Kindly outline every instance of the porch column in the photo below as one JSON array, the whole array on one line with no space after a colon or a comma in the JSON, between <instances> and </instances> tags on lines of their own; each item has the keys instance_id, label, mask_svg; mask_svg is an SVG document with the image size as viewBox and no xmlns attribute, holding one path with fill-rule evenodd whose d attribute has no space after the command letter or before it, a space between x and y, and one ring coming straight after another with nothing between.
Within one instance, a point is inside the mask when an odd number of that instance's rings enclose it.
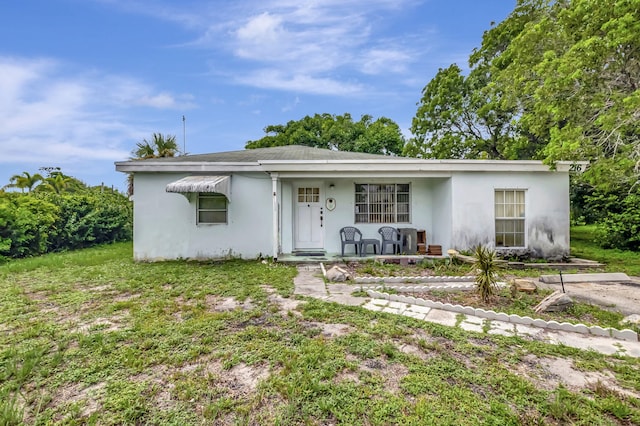
<instances>
[{"instance_id":1,"label":"porch column","mask_svg":"<svg viewBox=\"0 0 640 426\"><path fill-rule=\"evenodd\" d=\"M273 229L272 242L272 255L274 260L277 260L278 255L279 251L280 242L279 225L279 218L278 187L279 177L278 173L271 173L272 183L272 196L273 200L272 225Z\"/></svg>"}]
</instances>

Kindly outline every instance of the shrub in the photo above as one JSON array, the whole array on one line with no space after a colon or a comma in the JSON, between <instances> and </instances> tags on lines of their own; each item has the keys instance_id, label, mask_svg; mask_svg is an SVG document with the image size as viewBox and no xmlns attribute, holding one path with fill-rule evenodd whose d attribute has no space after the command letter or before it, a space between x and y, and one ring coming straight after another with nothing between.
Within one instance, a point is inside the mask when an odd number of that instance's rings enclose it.
<instances>
[{"instance_id":1,"label":"shrub","mask_svg":"<svg viewBox=\"0 0 640 426\"><path fill-rule=\"evenodd\" d=\"M602 248L616 248L626 250L640 251L640 195L636 194L630 194L624 198L620 204L618 212L609 212L605 218L598 222L598 230L596 234L596 241Z\"/></svg>"},{"instance_id":2,"label":"shrub","mask_svg":"<svg viewBox=\"0 0 640 426\"><path fill-rule=\"evenodd\" d=\"M59 208L50 202L27 195L12 193L2 193L0 197L0 257L22 257L42 254L48 251L48 241L54 224L59 216Z\"/></svg>"},{"instance_id":3,"label":"shrub","mask_svg":"<svg viewBox=\"0 0 640 426\"><path fill-rule=\"evenodd\" d=\"M497 290L497 278L498 260L494 251L484 246L476 246L474 253L475 261L473 265L474 269L476 269L476 291L482 297L483 302L487 302Z\"/></svg>"},{"instance_id":4,"label":"shrub","mask_svg":"<svg viewBox=\"0 0 640 426\"><path fill-rule=\"evenodd\" d=\"M14 258L38 255L51 251L83 248L98 244L130 240L132 235L132 211L131 204L125 196L117 192L94 190L86 190L78 193L34 193L30 194L8 193L0 193L0 259L8 257Z\"/></svg>"},{"instance_id":5,"label":"shrub","mask_svg":"<svg viewBox=\"0 0 640 426\"><path fill-rule=\"evenodd\" d=\"M56 230L51 242L51 251L83 248L98 244L129 240L132 234L131 211L131 204L122 194L111 192L100 192L95 191L76 194L46 194L42 195L58 206L61 213L55 225Z\"/></svg>"}]
</instances>

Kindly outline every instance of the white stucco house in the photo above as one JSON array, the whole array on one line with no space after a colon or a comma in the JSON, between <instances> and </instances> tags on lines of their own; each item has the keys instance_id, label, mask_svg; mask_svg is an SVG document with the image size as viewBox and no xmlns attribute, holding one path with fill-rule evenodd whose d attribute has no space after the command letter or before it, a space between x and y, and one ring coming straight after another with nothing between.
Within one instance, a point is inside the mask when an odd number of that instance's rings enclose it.
<instances>
[{"instance_id":1,"label":"white stucco house","mask_svg":"<svg viewBox=\"0 0 640 426\"><path fill-rule=\"evenodd\" d=\"M278 147L154 159L116 162L116 170L134 174L134 256L135 260L192 259L208 259L228 257L256 258L261 255L276 257L301 251L323 251L327 253L340 253L341 245L339 230L345 226L355 226L362 231L364 238L378 238L377 228L384 225L425 230L428 244L440 245L444 251L451 248L465 251L481 243L495 248L529 250L542 257L555 257L569 254L569 172L576 164L559 162L554 170L538 161L446 160L428 160L336 151L298 146Z\"/></svg>"}]
</instances>

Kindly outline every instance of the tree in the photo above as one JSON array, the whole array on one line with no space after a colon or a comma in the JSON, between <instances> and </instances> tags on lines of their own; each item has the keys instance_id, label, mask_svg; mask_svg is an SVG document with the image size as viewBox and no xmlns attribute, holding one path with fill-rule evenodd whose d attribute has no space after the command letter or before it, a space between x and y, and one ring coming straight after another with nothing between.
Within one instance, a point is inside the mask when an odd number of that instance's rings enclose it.
<instances>
[{"instance_id":1,"label":"tree","mask_svg":"<svg viewBox=\"0 0 640 426\"><path fill-rule=\"evenodd\" d=\"M268 125L264 130L267 135L260 139L246 142L245 148L250 149L276 146L299 145L344 151L362 152L386 155L396 155L401 154L405 140L399 127L392 119L381 117L374 121L371 115L363 115L359 121L354 122L350 114L338 115L333 115L325 113L308 116L296 121L290 121L285 125Z\"/></svg>"},{"instance_id":2,"label":"tree","mask_svg":"<svg viewBox=\"0 0 640 426\"><path fill-rule=\"evenodd\" d=\"M79 180L71 176L69 176L61 172L59 168L50 172L49 176L43 179L42 183L36 188L38 192L49 192L59 194L70 192L77 192L86 189L86 185Z\"/></svg>"},{"instance_id":3,"label":"tree","mask_svg":"<svg viewBox=\"0 0 640 426\"><path fill-rule=\"evenodd\" d=\"M164 135L160 133L153 133L150 142L146 138L141 142L136 143L136 149L132 150L133 159L146 159L168 157L173 157L180 153L179 148L177 144L175 135ZM133 174L129 173L127 177L127 193L129 196L133 195Z\"/></svg>"},{"instance_id":4,"label":"tree","mask_svg":"<svg viewBox=\"0 0 640 426\"><path fill-rule=\"evenodd\" d=\"M179 153L179 148L176 142L176 135L164 135L160 133L153 133L150 141L144 138L142 142L135 143L137 148L133 151L134 159L144 159L166 157L173 157Z\"/></svg>"},{"instance_id":5,"label":"tree","mask_svg":"<svg viewBox=\"0 0 640 426\"><path fill-rule=\"evenodd\" d=\"M634 232L630 228L640 207L640 84L637 77L640 73L640 9L637 1L617 0L602 2L591 0L518 0L515 9L505 20L484 33L481 46L473 51L469 59L470 71L465 77L456 65L440 71L425 87L412 128L414 135L405 148L405 155L435 158L476 158L541 159L551 166L560 160L591 160L587 173L572 179L574 210L584 218L602 224L602 235L617 235L614 242L606 238L607 244L630 247L619 242Z\"/></svg>"},{"instance_id":6,"label":"tree","mask_svg":"<svg viewBox=\"0 0 640 426\"><path fill-rule=\"evenodd\" d=\"M43 178L40 174L36 173L32 175L28 172L24 172L20 175L14 175L9 179L10 183L4 187L7 188L16 188L21 189L22 193L26 188L29 193L41 180L42 182Z\"/></svg>"}]
</instances>

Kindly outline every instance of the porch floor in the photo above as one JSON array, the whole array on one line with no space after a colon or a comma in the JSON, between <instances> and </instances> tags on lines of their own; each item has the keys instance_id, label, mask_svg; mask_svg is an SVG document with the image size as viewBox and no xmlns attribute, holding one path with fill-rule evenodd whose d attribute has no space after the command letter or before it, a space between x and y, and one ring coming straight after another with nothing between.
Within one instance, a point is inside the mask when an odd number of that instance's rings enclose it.
<instances>
[{"instance_id":1,"label":"porch floor","mask_svg":"<svg viewBox=\"0 0 640 426\"><path fill-rule=\"evenodd\" d=\"M318 263L320 262L327 263L361 262L369 260L374 260L401 263L417 263L424 259L442 259L448 256L418 255L386 255L368 254L361 257L354 254L347 254L343 257L340 253L326 253L322 256L318 255L307 256L303 255L297 255L293 253L287 253L278 255L277 261L283 263L295 264Z\"/></svg>"}]
</instances>

